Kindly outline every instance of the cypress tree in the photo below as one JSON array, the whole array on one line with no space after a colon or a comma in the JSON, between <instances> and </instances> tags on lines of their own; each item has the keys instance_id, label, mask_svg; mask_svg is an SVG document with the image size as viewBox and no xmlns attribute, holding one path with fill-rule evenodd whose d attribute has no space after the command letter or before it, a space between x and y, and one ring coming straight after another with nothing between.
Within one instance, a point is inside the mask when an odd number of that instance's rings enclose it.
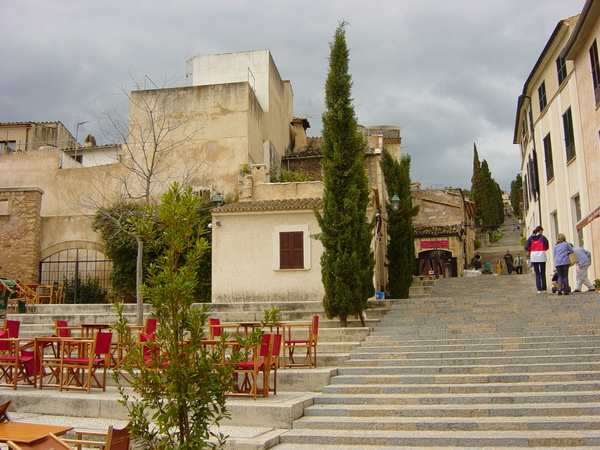
<instances>
[{"instance_id":1,"label":"cypress tree","mask_svg":"<svg viewBox=\"0 0 600 450\"><path fill-rule=\"evenodd\" d=\"M511 186L510 199L512 208L514 213L517 218L521 218L521 207L520 209L521 198L520 191L522 187L522 177L520 173L518 173L515 179L511 182Z\"/></svg>"},{"instance_id":2,"label":"cypress tree","mask_svg":"<svg viewBox=\"0 0 600 450\"><path fill-rule=\"evenodd\" d=\"M369 197L369 188L364 166L364 154L366 146L363 136L359 133L351 96L351 77L349 73L349 53L345 38L345 23L341 23L336 30L333 41L330 45L329 70L325 87L325 99L326 109L322 117L323 123L323 178L324 184L323 213L315 212L321 231L318 237L323 244L324 252L321 258L322 278L325 293L323 303L328 318L339 317L342 326L347 326L347 318L351 315L360 315L367 307L367 299L374 295L373 277L374 271L374 257L371 247L372 225L367 219L366 213Z\"/></svg>"},{"instance_id":3,"label":"cypress tree","mask_svg":"<svg viewBox=\"0 0 600 450\"><path fill-rule=\"evenodd\" d=\"M410 285L412 281L415 264L414 253L414 233L412 219L419 211L419 206L413 207L410 192L410 165L411 159L409 155L403 156L399 162L384 147L380 164L388 196L386 203L388 230L388 240L386 256L388 269L388 276L387 293L392 298L408 298ZM400 199L400 205L398 211L393 211L390 200L396 194Z\"/></svg>"}]
</instances>

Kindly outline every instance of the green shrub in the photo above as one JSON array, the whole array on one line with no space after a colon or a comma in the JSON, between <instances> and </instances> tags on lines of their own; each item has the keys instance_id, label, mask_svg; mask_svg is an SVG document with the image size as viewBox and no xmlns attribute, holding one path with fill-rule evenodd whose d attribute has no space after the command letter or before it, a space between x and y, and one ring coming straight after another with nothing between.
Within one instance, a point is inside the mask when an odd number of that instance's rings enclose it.
<instances>
[{"instance_id":1,"label":"green shrub","mask_svg":"<svg viewBox=\"0 0 600 450\"><path fill-rule=\"evenodd\" d=\"M75 284L75 276L70 279L64 278L64 288L66 295L66 303L89 304L108 303L108 292L100 283L99 279L88 275L84 280L79 274L77 274L77 290ZM77 296L75 299L75 289L77 292Z\"/></svg>"}]
</instances>

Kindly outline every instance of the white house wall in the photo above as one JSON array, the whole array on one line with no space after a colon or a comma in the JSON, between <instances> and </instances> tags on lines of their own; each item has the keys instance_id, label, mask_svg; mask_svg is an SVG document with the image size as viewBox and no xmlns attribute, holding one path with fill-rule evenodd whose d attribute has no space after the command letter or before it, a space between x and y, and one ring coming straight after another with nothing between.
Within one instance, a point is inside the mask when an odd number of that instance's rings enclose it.
<instances>
[{"instance_id":1,"label":"white house wall","mask_svg":"<svg viewBox=\"0 0 600 450\"><path fill-rule=\"evenodd\" d=\"M324 294L321 278L320 256L324 250L321 243L310 236L320 231L312 210L303 211L276 211L228 214L213 214L213 247L219 250L213 253L212 288L212 302L288 301L321 300ZM278 256L278 236L280 231L304 231L305 247L305 269L280 270L274 262Z\"/></svg>"}]
</instances>

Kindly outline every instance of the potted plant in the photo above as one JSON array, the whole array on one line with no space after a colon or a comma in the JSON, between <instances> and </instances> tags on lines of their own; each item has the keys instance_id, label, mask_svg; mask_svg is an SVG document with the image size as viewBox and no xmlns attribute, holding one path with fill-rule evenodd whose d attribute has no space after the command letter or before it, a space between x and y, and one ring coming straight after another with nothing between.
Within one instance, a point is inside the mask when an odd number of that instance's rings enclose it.
<instances>
[{"instance_id":1,"label":"potted plant","mask_svg":"<svg viewBox=\"0 0 600 450\"><path fill-rule=\"evenodd\" d=\"M593 283L596 290L599 291L600 291L600 279L595 279Z\"/></svg>"}]
</instances>

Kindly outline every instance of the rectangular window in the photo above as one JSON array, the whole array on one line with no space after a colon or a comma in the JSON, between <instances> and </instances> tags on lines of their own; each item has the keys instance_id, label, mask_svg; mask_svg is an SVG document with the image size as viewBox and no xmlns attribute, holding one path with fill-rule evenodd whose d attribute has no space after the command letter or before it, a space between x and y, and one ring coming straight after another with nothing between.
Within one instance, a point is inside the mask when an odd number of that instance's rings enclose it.
<instances>
[{"instance_id":1,"label":"rectangular window","mask_svg":"<svg viewBox=\"0 0 600 450\"><path fill-rule=\"evenodd\" d=\"M573 229L574 231L576 228L576 224L580 221L582 217L581 208L581 203L579 194L572 197L572 217L574 218ZM577 232L577 241L575 244L578 246L584 246L583 235L583 228Z\"/></svg>"},{"instance_id":2,"label":"rectangular window","mask_svg":"<svg viewBox=\"0 0 600 450\"><path fill-rule=\"evenodd\" d=\"M539 105L540 109L540 113L543 111L547 104L546 93L545 85L545 81L542 81L542 82L538 88Z\"/></svg>"},{"instance_id":3,"label":"rectangular window","mask_svg":"<svg viewBox=\"0 0 600 450\"><path fill-rule=\"evenodd\" d=\"M543 141L545 161L546 166L546 170L547 182L554 178L553 165L553 159L552 152L551 139L550 134L547 134Z\"/></svg>"},{"instance_id":4,"label":"rectangular window","mask_svg":"<svg viewBox=\"0 0 600 450\"><path fill-rule=\"evenodd\" d=\"M592 45L589 50L590 61L591 67L591 74L595 97L595 101L597 107L600 103L600 65L599 61L597 45L597 41L595 39Z\"/></svg>"},{"instance_id":5,"label":"rectangular window","mask_svg":"<svg viewBox=\"0 0 600 450\"><path fill-rule=\"evenodd\" d=\"M280 269L304 269L304 232L280 232L279 237L280 243L279 247L280 253Z\"/></svg>"},{"instance_id":6,"label":"rectangular window","mask_svg":"<svg viewBox=\"0 0 600 450\"><path fill-rule=\"evenodd\" d=\"M563 83L567 76L566 62L564 57L560 56L556 59L556 64L558 79L559 87Z\"/></svg>"},{"instance_id":7,"label":"rectangular window","mask_svg":"<svg viewBox=\"0 0 600 450\"><path fill-rule=\"evenodd\" d=\"M575 149L574 132L573 122L571 109L570 106L563 115L563 120L564 134L567 163L571 161L575 157L576 153Z\"/></svg>"}]
</instances>

